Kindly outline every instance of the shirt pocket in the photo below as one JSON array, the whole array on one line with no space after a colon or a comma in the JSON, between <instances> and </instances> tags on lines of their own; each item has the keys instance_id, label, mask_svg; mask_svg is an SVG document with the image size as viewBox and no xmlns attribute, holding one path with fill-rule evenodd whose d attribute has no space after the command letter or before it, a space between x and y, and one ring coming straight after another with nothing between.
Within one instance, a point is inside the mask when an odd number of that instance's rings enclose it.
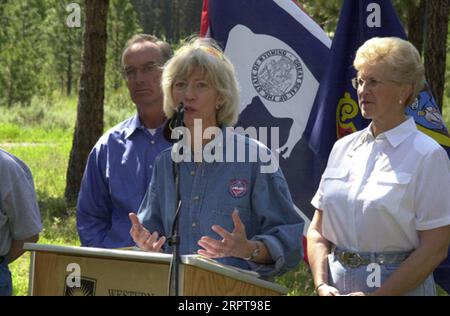
<instances>
[{"instance_id":1,"label":"shirt pocket","mask_svg":"<svg viewBox=\"0 0 450 316\"><path fill-rule=\"evenodd\" d=\"M114 173L111 174L109 180L110 189L110 193L117 199L121 201L125 201L130 199L140 193L140 192L136 190L140 181L136 174L136 170L133 170L131 166L121 166L121 169L116 169ZM149 187L145 187L145 191L146 189Z\"/></svg>"},{"instance_id":2,"label":"shirt pocket","mask_svg":"<svg viewBox=\"0 0 450 316\"><path fill-rule=\"evenodd\" d=\"M378 210L382 209L392 213L396 213L405 194L409 183L411 182L412 174L401 172L383 172L379 171L374 173L368 178L367 183L362 196L366 207Z\"/></svg>"},{"instance_id":3,"label":"shirt pocket","mask_svg":"<svg viewBox=\"0 0 450 316\"><path fill-rule=\"evenodd\" d=\"M348 168L327 168L324 172L322 176L323 198L323 202L326 206L337 205L345 205L347 202L348 190L350 186L348 182L349 170Z\"/></svg>"}]
</instances>

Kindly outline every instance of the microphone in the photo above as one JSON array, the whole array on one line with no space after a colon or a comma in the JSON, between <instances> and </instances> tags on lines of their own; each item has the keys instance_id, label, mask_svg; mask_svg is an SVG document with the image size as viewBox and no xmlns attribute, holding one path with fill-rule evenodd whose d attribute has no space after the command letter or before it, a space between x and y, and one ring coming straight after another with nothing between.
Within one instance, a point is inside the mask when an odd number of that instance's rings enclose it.
<instances>
[{"instance_id":1,"label":"microphone","mask_svg":"<svg viewBox=\"0 0 450 316\"><path fill-rule=\"evenodd\" d=\"M173 128L184 126L184 105L181 101L177 107L175 118L175 127Z\"/></svg>"},{"instance_id":2,"label":"microphone","mask_svg":"<svg viewBox=\"0 0 450 316\"><path fill-rule=\"evenodd\" d=\"M165 126L163 134L165 139L169 142L173 144L181 140L182 138L182 133L178 134L178 138L172 138L172 132L175 128L184 126L184 106L183 102L180 102L177 107L176 110Z\"/></svg>"}]
</instances>

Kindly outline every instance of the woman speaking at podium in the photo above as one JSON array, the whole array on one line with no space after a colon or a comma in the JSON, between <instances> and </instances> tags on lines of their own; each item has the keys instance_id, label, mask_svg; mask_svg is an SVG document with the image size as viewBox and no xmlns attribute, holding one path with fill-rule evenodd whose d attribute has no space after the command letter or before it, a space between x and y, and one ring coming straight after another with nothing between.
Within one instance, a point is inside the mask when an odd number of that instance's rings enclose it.
<instances>
[{"instance_id":1,"label":"woman speaking at podium","mask_svg":"<svg viewBox=\"0 0 450 316\"><path fill-rule=\"evenodd\" d=\"M302 257L301 241L304 222L296 211L285 179L272 152L260 142L232 131L232 126L237 122L239 97L238 86L233 66L220 49L211 39L196 38L183 45L166 64L162 76L162 83L164 95L164 110L167 117L171 118L181 103L184 111L184 127L188 135L183 135L183 140L159 155L155 161L152 180L137 215L130 212L130 219L133 225L130 233L137 246L148 251L172 253L167 241L177 207L175 196L174 164L178 164L179 176L179 194L181 202L179 217L180 254L199 254L239 268L256 271L263 277L279 275L297 266ZM184 144L182 151L180 143Z\"/></svg>"}]
</instances>

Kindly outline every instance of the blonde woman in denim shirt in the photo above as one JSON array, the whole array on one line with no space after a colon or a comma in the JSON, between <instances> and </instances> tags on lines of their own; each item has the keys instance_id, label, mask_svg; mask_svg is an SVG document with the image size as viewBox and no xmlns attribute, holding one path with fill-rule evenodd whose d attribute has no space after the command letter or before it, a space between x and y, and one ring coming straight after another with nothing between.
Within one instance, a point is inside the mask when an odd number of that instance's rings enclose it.
<instances>
[{"instance_id":1,"label":"blonde woman in denim shirt","mask_svg":"<svg viewBox=\"0 0 450 316\"><path fill-rule=\"evenodd\" d=\"M301 239L304 222L296 211L285 179L270 150L257 141L230 131L230 127L237 121L239 96L234 68L217 45L207 39L195 39L180 48L164 68L162 82L164 94L164 109L168 118L173 116L175 108L182 101L184 105L184 123L193 141L189 148L185 148L184 159L180 163L180 189L181 201L180 220L181 254L200 254L243 269L253 270L266 277L278 275L296 267L302 257ZM175 185L172 173L173 152L178 152L178 142L172 150L163 151L156 159L153 177L138 214L129 214L133 225L130 233L137 246L150 251L172 252L165 239L170 231L176 207L174 199ZM273 168L267 168L261 159L237 161L243 150L249 159L254 152L268 155ZM194 141L215 127L214 137L202 138L196 146ZM214 148L210 153L218 159L206 158L205 153L212 144Z\"/></svg>"}]
</instances>

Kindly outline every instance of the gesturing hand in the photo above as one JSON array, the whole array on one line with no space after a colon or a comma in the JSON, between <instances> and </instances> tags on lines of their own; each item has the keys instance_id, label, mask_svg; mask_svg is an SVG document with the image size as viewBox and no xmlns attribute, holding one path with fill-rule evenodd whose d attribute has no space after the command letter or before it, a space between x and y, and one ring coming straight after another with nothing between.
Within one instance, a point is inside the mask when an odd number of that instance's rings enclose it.
<instances>
[{"instance_id":1,"label":"gesturing hand","mask_svg":"<svg viewBox=\"0 0 450 316\"><path fill-rule=\"evenodd\" d=\"M198 242L199 245L205 249L198 249L198 253L207 257L212 258L228 257L230 256L242 258L246 258L252 251L253 244L247 239L245 227L239 216L239 213L235 208L232 214L232 219L235 227L231 233L218 225L213 225L212 230L222 237L222 240L217 240L207 236L203 236Z\"/></svg>"},{"instance_id":2,"label":"gesturing hand","mask_svg":"<svg viewBox=\"0 0 450 316\"><path fill-rule=\"evenodd\" d=\"M166 240L166 236L162 236L158 239L159 236L157 232L153 232L152 234L140 223L138 218L135 213L129 213L129 217L132 224L132 227L130 231L130 234L137 246L147 251L160 252L162 247Z\"/></svg>"}]
</instances>

